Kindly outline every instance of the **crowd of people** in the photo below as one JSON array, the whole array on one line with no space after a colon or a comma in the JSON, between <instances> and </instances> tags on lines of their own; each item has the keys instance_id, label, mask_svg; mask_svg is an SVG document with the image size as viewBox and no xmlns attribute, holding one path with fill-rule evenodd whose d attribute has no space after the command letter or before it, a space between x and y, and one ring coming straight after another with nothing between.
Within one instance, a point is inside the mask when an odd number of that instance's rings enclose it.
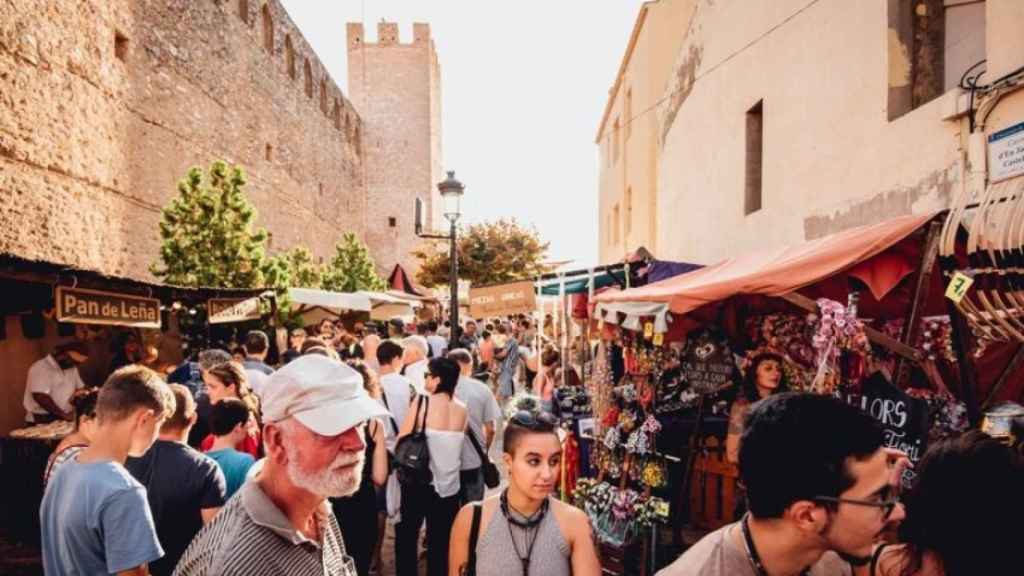
<instances>
[{"instance_id":1,"label":"crowd of people","mask_svg":"<svg viewBox=\"0 0 1024 576\"><path fill-rule=\"evenodd\" d=\"M321 574L362 575L381 572L381 544L387 525L394 525L397 576L416 576L423 546L429 575L601 574L598 546L586 513L552 497L558 482L562 452L557 420L550 412L562 360L526 319L454 327L391 321L379 330L325 320L310 331L295 329L276 369L267 364L268 338L262 331L249 332L240 351L211 348L175 369L167 379L137 361L115 370L100 389L82 389L73 370L85 352L66 346L45 359L25 400L34 423L60 417L75 421L75 432L60 442L47 467L41 517L44 568L48 574L103 573L201 575ZM734 408L728 444L729 458L738 464L747 506L741 520L709 534L659 573L663 576L839 574L917 576L1001 573L1014 564L1013 531L995 529L994 519L1024 512L1020 493L1024 472L1019 454L977 431L933 446L919 466L913 490L899 497L900 478L909 460L884 446L883 432L871 417L833 398L787 391L776 358L767 356L756 361L746 384L749 402ZM507 481L485 499L490 448L500 433ZM510 397L525 389L541 398L539 409L501 414ZM430 459L419 468L406 457L422 445ZM883 545L898 529L898 544Z\"/></svg>"}]
</instances>

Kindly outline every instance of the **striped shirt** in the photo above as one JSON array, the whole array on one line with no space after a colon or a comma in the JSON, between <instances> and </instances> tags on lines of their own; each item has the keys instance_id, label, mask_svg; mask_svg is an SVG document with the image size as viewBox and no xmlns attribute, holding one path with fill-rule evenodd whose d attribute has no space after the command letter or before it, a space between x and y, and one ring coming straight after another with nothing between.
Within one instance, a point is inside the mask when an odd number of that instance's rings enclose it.
<instances>
[{"instance_id":1,"label":"striped shirt","mask_svg":"<svg viewBox=\"0 0 1024 576\"><path fill-rule=\"evenodd\" d=\"M217 515L214 520L199 532L180 560L174 572L174 576L267 576L283 574L298 576L357 576L352 558L346 554L339 526L326 500L317 513L322 542L314 542L294 528L282 511L265 495L257 481L248 481Z\"/></svg>"}]
</instances>

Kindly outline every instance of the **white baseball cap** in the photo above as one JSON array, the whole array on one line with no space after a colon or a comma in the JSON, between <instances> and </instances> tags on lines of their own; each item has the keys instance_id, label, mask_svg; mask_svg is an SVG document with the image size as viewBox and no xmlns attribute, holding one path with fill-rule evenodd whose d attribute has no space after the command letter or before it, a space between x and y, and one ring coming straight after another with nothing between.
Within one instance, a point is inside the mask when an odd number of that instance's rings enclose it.
<instances>
[{"instance_id":1,"label":"white baseball cap","mask_svg":"<svg viewBox=\"0 0 1024 576\"><path fill-rule=\"evenodd\" d=\"M365 391L362 376L350 366L322 355L313 354L300 357L270 375L263 388L262 406L263 420L268 423L280 421L293 417L312 431L323 436L335 436L371 418L388 414L385 408Z\"/></svg>"}]
</instances>

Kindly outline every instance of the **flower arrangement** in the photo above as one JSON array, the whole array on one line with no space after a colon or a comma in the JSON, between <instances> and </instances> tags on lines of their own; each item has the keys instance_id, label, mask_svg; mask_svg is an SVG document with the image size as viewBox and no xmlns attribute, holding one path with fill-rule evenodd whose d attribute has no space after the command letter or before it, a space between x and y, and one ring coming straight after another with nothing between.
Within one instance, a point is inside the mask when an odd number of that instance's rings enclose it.
<instances>
[{"instance_id":1,"label":"flower arrangement","mask_svg":"<svg viewBox=\"0 0 1024 576\"><path fill-rule=\"evenodd\" d=\"M644 465L642 473L642 481L648 486L653 489L663 488L667 483L667 477L665 468L663 464L657 461L651 460Z\"/></svg>"},{"instance_id":2,"label":"flower arrangement","mask_svg":"<svg viewBox=\"0 0 1024 576\"><path fill-rule=\"evenodd\" d=\"M578 480L573 502L575 506L585 511L606 541L614 534L614 540L620 540L623 535L634 534L639 530L646 529L654 524L666 520L664 513L668 503L660 498L645 495L630 489L620 489L605 482L598 482L594 479L585 478Z\"/></svg>"},{"instance_id":3,"label":"flower arrangement","mask_svg":"<svg viewBox=\"0 0 1024 576\"><path fill-rule=\"evenodd\" d=\"M912 397L924 400L928 404L930 421L929 434L929 444L961 434L969 428L966 405L956 399L949 393L928 389L912 388L907 390L907 394Z\"/></svg>"},{"instance_id":4,"label":"flower arrangement","mask_svg":"<svg viewBox=\"0 0 1024 576\"><path fill-rule=\"evenodd\" d=\"M838 362L840 349L845 349L867 354L871 351L870 344L865 333L863 322L854 315L850 313L845 305L829 299L823 298L818 300L820 315L816 332L812 338L812 344L818 354L816 359L819 365L823 362Z\"/></svg>"}]
</instances>

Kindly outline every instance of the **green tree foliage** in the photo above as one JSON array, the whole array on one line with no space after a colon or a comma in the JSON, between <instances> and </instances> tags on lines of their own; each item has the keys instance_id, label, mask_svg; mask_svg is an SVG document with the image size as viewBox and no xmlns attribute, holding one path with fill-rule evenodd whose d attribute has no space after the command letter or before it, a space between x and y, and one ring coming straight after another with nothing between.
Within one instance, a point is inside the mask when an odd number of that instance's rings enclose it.
<instances>
[{"instance_id":1,"label":"green tree foliage","mask_svg":"<svg viewBox=\"0 0 1024 576\"><path fill-rule=\"evenodd\" d=\"M361 242L354 233L346 233L336 247L335 256L323 270L322 289L340 292L352 292L361 290L378 291L385 289L386 285L385 281L377 274L375 264L366 245Z\"/></svg>"},{"instance_id":2,"label":"green tree foliage","mask_svg":"<svg viewBox=\"0 0 1024 576\"><path fill-rule=\"evenodd\" d=\"M246 181L242 168L216 160L205 174L201 168L192 168L178 186L178 195L162 211L162 218L159 225L162 242L159 261L151 266L152 274L170 284L191 287L261 288L267 284L264 250L267 233L263 228L254 228L257 212L243 192ZM280 282L280 270L270 270L275 282Z\"/></svg>"},{"instance_id":3,"label":"green tree foliage","mask_svg":"<svg viewBox=\"0 0 1024 576\"><path fill-rule=\"evenodd\" d=\"M459 278L470 281L473 285L484 285L533 278L548 271L543 264L549 244L541 241L537 230L524 228L514 219L502 219L495 222L475 224L459 232L457 241ZM416 279L428 287L448 284L450 260L448 243L439 241L413 253L422 263Z\"/></svg>"}]
</instances>

